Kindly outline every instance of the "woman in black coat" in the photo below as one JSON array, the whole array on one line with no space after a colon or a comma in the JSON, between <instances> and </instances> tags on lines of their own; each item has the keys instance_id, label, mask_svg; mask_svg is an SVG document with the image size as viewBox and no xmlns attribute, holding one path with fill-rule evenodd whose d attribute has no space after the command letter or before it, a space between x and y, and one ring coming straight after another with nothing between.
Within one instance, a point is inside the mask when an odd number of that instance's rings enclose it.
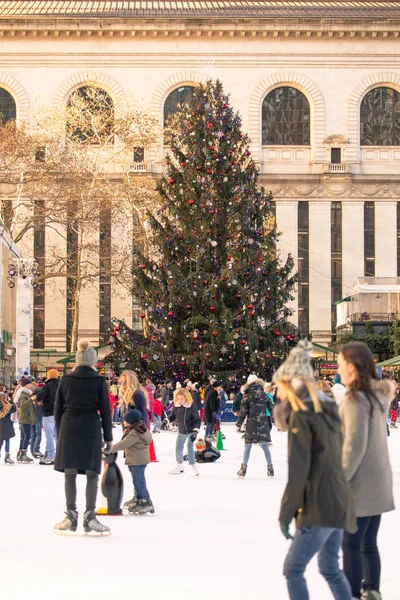
<instances>
[{"instance_id":1,"label":"woman in black coat","mask_svg":"<svg viewBox=\"0 0 400 600\"><path fill-rule=\"evenodd\" d=\"M56 428L58 437L54 469L65 473L65 487L67 508L66 519L54 527L57 532L76 531L78 515L76 511L76 474L87 474L86 500L86 510L84 516L84 528L87 533L93 532L102 534L111 532L108 528L97 521L95 511L97 493L98 477L101 471L102 455L102 429L104 438L104 452L108 454L112 445L112 421L106 380L95 371L93 367L97 361L97 352L84 339L78 342L76 357L77 366L73 372L63 377L57 392L54 411Z\"/></svg>"},{"instance_id":2,"label":"woman in black coat","mask_svg":"<svg viewBox=\"0 0 400 600\"><path fill-rule=\"evenodd\" d=\"M219 392L222 384L212 379L212 383L208 387L205 392L204 411L204 422L206 426L206 433L205 431L206 440L211 438L213 430L214 425L216 421L216 415L218 411L220 403Z\"/></svg>"},{"instance_id":3,"label":"woman in black coat","mask_svg":"<svg viewBox=\"0 0 400 600\"><path fill-rule=\"evenodd\" d=\"M10 456L10 439L15 436L14 426L11 420L10 415L16 412L16 408L14 402L4 393L0 391L0 451L4 440L5 444L5 464L13 465L14 463Z\"/></svg>"}]
</instances>

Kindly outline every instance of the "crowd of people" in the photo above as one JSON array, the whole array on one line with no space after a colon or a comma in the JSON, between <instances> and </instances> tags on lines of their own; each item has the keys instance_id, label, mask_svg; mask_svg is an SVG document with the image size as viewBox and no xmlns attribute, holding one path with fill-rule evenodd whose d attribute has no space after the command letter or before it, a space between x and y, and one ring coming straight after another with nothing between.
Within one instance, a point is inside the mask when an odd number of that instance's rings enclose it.
<instances>
[{"instance_id":1,"label":"crowd of people","mask_svg":"<svg viewBox=\"0 0 400 600\"><path fill-rule=\"evenodd\" d=\"M60 379L57 371L50 369L45 383L25 376L9 391L0 386L0 451L5 442L5 463L15 464L10 455L10 439L15 436L15 423L20 426L20 444L16 461L31 464L35 458L43 465L52 465L65 476L66 516L55 528L56 532L69 533L77 530L76 476L86 474L86 507L83 518L84 532L107 535L111 530L97 520L95 509L98 483L103 455L123 451L133 481L134 495L125 505L131 515L155 513L145 475L152 436L167 428L177 431L175 450L176 465L169 473L177 476L185 471L185 458L196 478L200 473L196 463L217 460L220 455L212 444L217 434L221 436L221 419L229 399L236 418L236 431L244 437L244 453L238 476L245 478L252 446L260 445L266 460L266 477L275 475L271 452L273 423L278 431L288 431L288 482L282 499L279 518L282 533L291 543L283 568L291 600L309 599L304 573L310 560L317 553L319 569L337 600L379 600L381 565L377 539L382 515L394 509L392 473L386 436L397 427L400 387L387 379L378 377L372 354L365 344L354 342L344 345L338 357L339 369L333 381L315 378L310 359L311 345L307 340L300 341L276 372L272 382L265 382L252 372L243 385L232 375L225 383L211 378L204 387L191 381L154 383L148 378L141 383L134 371L124 370L117 380L107 381L96 372L97 353L87 341L78 342L75 369ZM123 428L122 440L113 444L113 426ZM43 427L46 443L45 453L40 452ZM205 427L205 440L198 438L202 422ZM343 571L339 562L340 548L343 552ZM294 520L294 535L290 528Z\"/></svg>"}]
</instances>

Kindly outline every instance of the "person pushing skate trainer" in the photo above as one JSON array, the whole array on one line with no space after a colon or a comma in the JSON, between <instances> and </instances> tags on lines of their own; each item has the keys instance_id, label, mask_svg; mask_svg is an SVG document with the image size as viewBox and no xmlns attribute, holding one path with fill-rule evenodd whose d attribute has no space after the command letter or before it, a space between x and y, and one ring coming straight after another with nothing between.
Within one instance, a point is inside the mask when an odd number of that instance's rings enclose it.
<instances>
[{"instance_id":1,"label":"person pushing skate trainer","mask_svg":"<svg viewBox=\"0 0 400 600\"><path fill-rule=\"evenodd\" d=\"M59 533L77 532L78 514L76 504L76 474L86 474L87 481L86 490L86 508L83 519L83 525L85 534L110 535L110 528L97 521L95 510L99 475L101 471L102 455L102 430L104 439L103 453L108 454L112 446L112 425L108 391L105 378L99 375L94 367L97 361L97 353L87 340L79 340L76 356L76 368L70 373L63 376L56 397L54 414L58 439L54 469L65 473L66 516L64 520L54 526L54 532Z\"/></svg>"}]
</instances>

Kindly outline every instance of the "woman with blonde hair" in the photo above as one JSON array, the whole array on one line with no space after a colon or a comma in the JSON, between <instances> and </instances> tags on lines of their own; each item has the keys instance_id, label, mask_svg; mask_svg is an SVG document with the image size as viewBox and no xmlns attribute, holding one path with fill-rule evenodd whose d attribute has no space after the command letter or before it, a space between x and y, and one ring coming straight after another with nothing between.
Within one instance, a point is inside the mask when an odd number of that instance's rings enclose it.
<instances>
[{"instance_id":1,"label":"woman with blonde hair","mask_svg":"<svg viewBox=\"0 0 400 600\"><path fill-rule=\"evenodd\" d=\"M312 344L307 340L302 340L290 353L286 361L279 367L274 376L281 402L275 409L274 414L278 426L288 431L288 481L282 500L279 519L282 532L286 539L293 540L285 560L284 571L291 600L305 600L309 598L304 572L312 557L318 553L319 570L329 584L333 597L337 600L351 600L352 596L349 583L339 565L339 554L344 530L355 532L356 526L351 491L345 477L342 466L342 448L341 425L336 404L333 400L317 390L310 359ZM292 519L296 519L296 531L294 537L290 536L289 527Z\"/></svg>"},{"instance_id":2,"label":"woman with blonde hair","mask_svg":"<svg viewBox=\"0 0 400 600\"><path fill-rule=\"evenodd\" d=\"M174 406L170 418L171 421L176 421L178 428L178 434L176 442L176 458L177 464L175 468L170 471L170 474L184 474L183 457L183 449L187 440L188 461L196 477L200 474L197 468L193 445L197 437L201 423L199 413L197 408L193 402L192 396L190 392L187 388L179 388L174 393Z\"/></svg>"},{"instance_id":3,"label":"woman with blonde hair","mask_svg":"<svg viewBox=\"0 0 400 600\"><path fill-rule=\"evenodd\" d=\"M120 387L119 392L119 405L121 412L121 418L122 422L125 414L130 410L135 408L140 411L143 421L148 428L149 425L146 398L142 387L135 372L131 370L124 370L119 377L119 383Z\"/></svg>"}]
</instances>

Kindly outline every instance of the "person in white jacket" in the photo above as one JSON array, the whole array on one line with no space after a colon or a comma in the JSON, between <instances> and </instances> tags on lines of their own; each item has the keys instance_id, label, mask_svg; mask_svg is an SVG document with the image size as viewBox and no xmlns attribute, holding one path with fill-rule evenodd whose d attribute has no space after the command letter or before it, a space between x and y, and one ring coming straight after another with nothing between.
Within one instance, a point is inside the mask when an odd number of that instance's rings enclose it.
<instances>
[{"instance_id":1,"label":"person in white jacket","mask_svg":"<svg viewBox=\"0 0 400 600\"><path fill-rule=\"evenodd\" d=\"M341 383L341 379L339 373L336 373L335 376L334 380L334 384L331 389L337 405L339 406L344 398L345 394L346 394L346 390L345 386Z\"/></svg>"}]
</instances>

